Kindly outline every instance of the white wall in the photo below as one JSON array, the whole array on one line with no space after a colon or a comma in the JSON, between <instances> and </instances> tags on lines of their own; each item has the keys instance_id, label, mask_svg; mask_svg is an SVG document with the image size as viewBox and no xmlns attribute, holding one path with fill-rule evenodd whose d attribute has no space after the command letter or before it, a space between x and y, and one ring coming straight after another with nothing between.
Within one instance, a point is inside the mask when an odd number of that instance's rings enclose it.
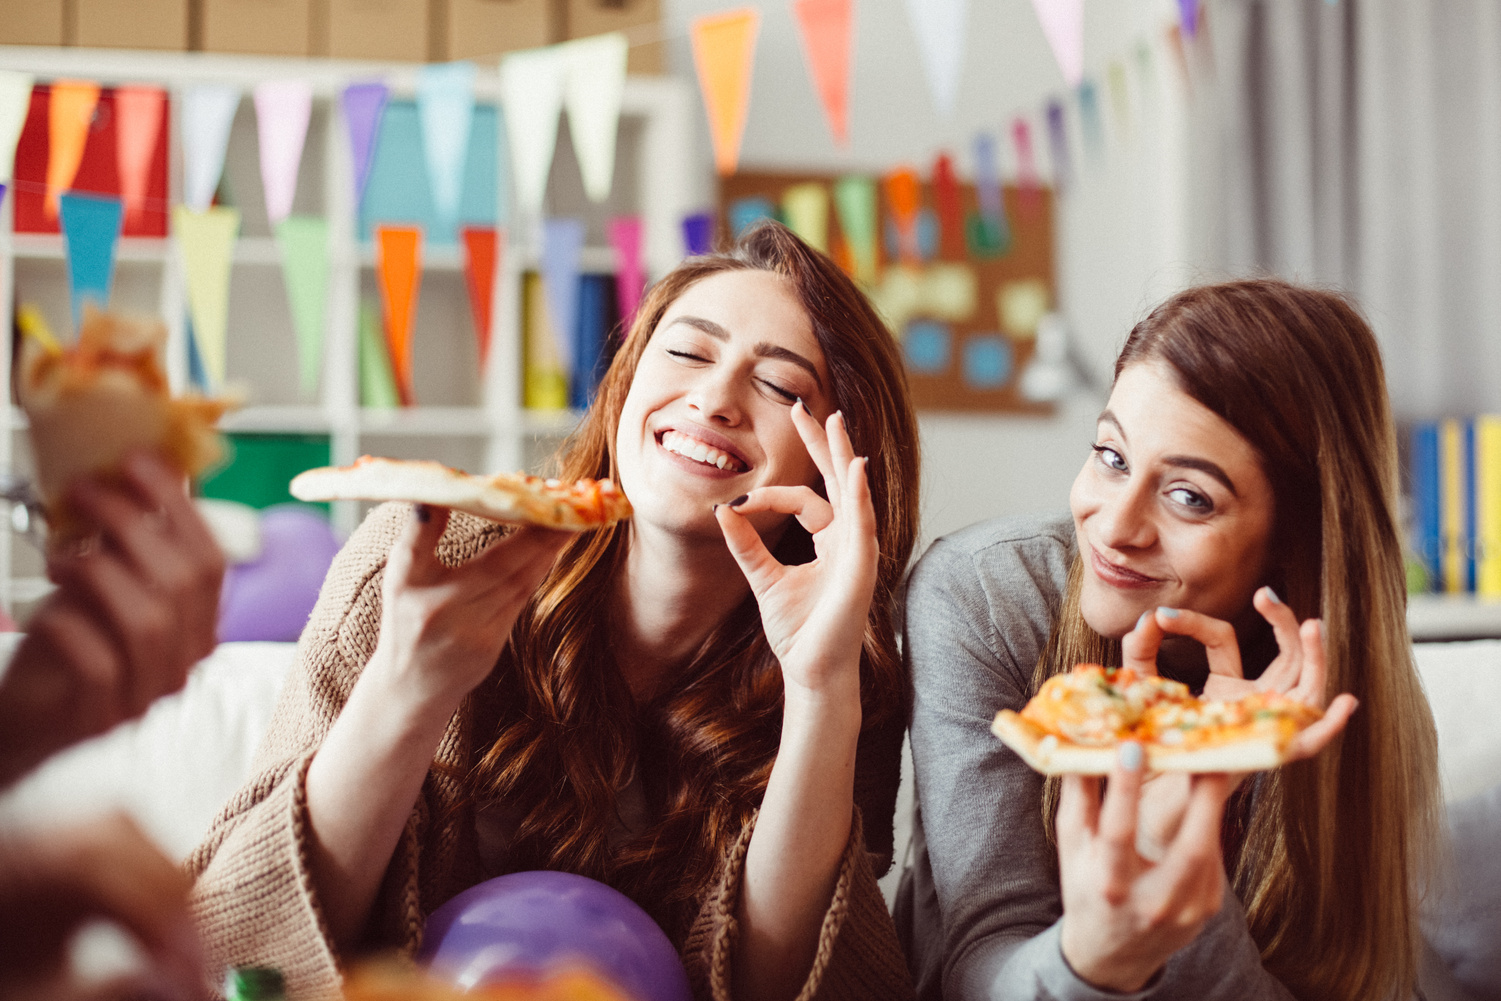
<instances>
[{"instance_id":1,"label":"white wall","mask_svg":"<svg viewBox=\"0 0 1501 1001\"><path fill-rule=\"evenodd\" d=\"M1109 365L1131 326L1152 304L1194 277L1186 256L1186 112L1190 94L1162 39L1177 5L1170 0L1086 0L1085 67L1097 79L1106 140L1096 155L1083 148L1075 101L1067 101L1077 182L1060 202L1057 261L1060 303L1101 386L1108 382ZM790 2L756 3L763 15L741 162L748 168L882 171L907 162L925 172L939 151L951 151L962 174L969 172L971 137L981 129L1006 138L1013 117L1030 114L1041 168L1050 174L1043 108L1048 97L1066 91L1030 0L972 0L958 102L946 119L935 112L903 0L858 0L849 148L835 147L807 72ZM1053 419L926 414L922 417L924 456L923 540L988 516L1061 508L1091 435L1103 393L1085 391L1063 404ZM693 75L687 25L693 17L726 9L725 0L666 0L666 32L673 71ZM1127 121L1116 118L1104 80L1107 65L1118 58L1127 67L1131 112ZM1141 41L1150 41L1151 61L1144 74L1135 52ZM1008 138L1000 143L1005 171L1011 170Z\"/></svg>"}]
</instances>

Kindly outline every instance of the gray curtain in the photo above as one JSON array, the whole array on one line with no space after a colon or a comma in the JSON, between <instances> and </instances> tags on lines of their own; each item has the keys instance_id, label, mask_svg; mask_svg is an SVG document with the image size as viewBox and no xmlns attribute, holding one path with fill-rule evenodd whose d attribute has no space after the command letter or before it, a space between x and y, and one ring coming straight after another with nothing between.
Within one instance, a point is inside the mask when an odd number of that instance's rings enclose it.
<instances>
[{"instance_id":1,"label":"gray curtain","mask_svg":"<svg viewBox=\"0 0 1501 1001\"><path fill-rule=\"evenodd\" d=\"M1194 252L1208 274L1271 274L1344 288L1358 299L1383 343L1394 406L1402 419L1501 411L1501 5L1492 0L1219 0L1209 7L1210 30L1195 58L1195 93L1191 113Z\"/></svg>"}]
</instances>

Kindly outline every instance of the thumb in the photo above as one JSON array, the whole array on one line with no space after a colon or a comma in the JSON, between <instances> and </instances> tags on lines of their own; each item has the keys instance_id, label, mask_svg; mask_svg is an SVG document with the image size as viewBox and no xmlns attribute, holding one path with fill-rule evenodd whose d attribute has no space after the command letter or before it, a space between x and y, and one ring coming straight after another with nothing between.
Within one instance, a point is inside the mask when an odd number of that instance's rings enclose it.
<instances>
[{"instance_id":1,"label":"thumb","mask_svg":"<svg viewBox=\"0 0 1501 1001\"><path fill-rule=\"evenodd\" d=\"M412 515L398 537L389 557L387 579L410 583L420 583L442 567L436 556L436 549L446 527L451 513L450 509L419 503L413 506Z\"/></svg>"},{"instance_id":2,"label":"thumb","mask_svg":"<svg viewBox=\"0 0 1501 1001\"><path fill-rule=\"evenodd\" d=\"M715 507L715 515L720 525L728 547L751 587L758 596L773 584L782 566L768 550L752 524L729 504L720 504Z\"/></svg>"}]
</instances>

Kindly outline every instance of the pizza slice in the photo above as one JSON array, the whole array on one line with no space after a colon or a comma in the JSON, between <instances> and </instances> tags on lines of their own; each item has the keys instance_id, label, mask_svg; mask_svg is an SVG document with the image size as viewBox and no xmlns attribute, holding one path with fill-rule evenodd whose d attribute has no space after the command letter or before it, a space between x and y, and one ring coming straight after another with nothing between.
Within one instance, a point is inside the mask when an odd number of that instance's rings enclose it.
<instances>
[{"instance_id":1,"label":"pizza slice","mask_svg":"<svg viewBox=\"0 0 1501 1001\"><path fill-rule=\"evenodd\" d=\"M1119 744L1129 740L1142 744L1148 771L1237 772L1275 768L1285 762L1288 747L1296 735L1323 716L1320 710L1278 693L1259 692L1237 700L1196 699L1182 683L1121 668L1082 664L1068 673L1050 678L1019 713L1001 709L992 724L992 732L1036 770L1045 774L1107 774L1114 768Z\"/></svg>"},{"instance_id":2,"label":"pizza slice","mask_svg":"<svg viewBox=\"0 0 1501 1001\"><path fill-rule=\"evenodd\" d=\"M401 460L363 456L351 466L318 468L306 471L291 480L291 495L305 501L360 500L424 503L463 511L494 521L537 525L561 530L582 531L607 527L631 516L630 503L610 479L567 482L522 474L474 475L428 460Z\"/></svg>"},{"instance_id":3,"label":"pizza slice","mask_svg":"<svg viewBox=\"0 0 1501 1001\"><path fill-rule=\"evenodd\" d=\"M67 486L79 477L110 474L132 450L155 450L191 477L217 463L224 450L214 425L234 402L194 395L172 398L159 359L167 334L160 321L129 318L99 311L86 303L77 343L67 349L31 336L23 345L17 394L27 415L39 491L47 508L50 534L55 541L81 536L87 529L64 499Z\"/></svg>"}]
</instances>

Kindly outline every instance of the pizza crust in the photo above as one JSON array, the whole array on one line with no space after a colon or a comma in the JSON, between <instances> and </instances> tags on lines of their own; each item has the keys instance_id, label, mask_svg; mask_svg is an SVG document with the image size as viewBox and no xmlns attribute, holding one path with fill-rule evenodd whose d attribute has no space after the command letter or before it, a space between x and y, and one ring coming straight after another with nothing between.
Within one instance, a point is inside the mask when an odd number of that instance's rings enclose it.
<instances>
[{"instance_id":1,"label":"pizza crust","mask_svg":"<svg viewBox=\"0 0 1501 1001\"><path fill-rule=\"evenodd\" d=\"M427 460L400 460L366 457L351 466L318 468L301 473L290 484L291 495L305 501L362 500L422 503L463 511L489 520L575 531L603 528L631 515L628 502L609 481L598 481L599 510L582 512L569 498L569 492L577 487L518 474L502 474L488 477L473 475Z\"/></svg>"},{"instance_id":2,"label":"pizza crust","mask_svg":"<svg viewBox=\"0 0 1501 1001\"><path fill-rule=\"evenodd\" d=\"M1046 775L1107 775L1115 768L1119 745L1087 746L1072 743L1049 734L1014 711L1007 709L998 712L991 726L992 732L1035 770ZM1248 737L1212 747L1180 749L1147 742L1142 742L1146 771L1199 773L1244 772L1274 769L1287 761L1285 749L1265 737Z\"/></svg>"}]
</instances>

